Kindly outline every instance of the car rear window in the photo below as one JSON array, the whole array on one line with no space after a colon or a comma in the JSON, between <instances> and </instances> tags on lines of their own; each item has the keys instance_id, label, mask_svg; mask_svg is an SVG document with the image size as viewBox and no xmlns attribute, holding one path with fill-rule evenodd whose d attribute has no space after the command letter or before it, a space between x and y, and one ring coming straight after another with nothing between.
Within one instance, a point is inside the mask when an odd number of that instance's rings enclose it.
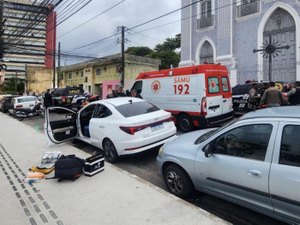
<instances>
[{"instance_id":1,"label":"car rear window","mask_svg":"<svg viewBox=\"0 0 300 225\"><path fill-rule=\"evenodd\" d=\"M239 85L236 85L236 86L232 88L232 95L243 95L249 93L249 91L252 87L252 84L243 84Z\"/></svg>"},{"instance_id":2,"label":"car rear window","mask_svg":"<svg viewBox=\"0 0 300 225\"><path fill-rule=\"evenodd\" d=\"M27 102L35 101L38 99L35 97L26 97L28 98L23 98L17 99L18 103Z\"/></svg>"},{"instance_id":3,"label":"car rear window","mask_svg":"<svg viewBox=\"0 0 300 225\"><path fill-rule=\"evenodd\" d=\"M59 96L76 95L81 95L85 92L84 91L81 87L70 87L66 88L56 88L51 94L54 96Z\"/></svg>"},{"instance_id":4,"label":"car rear window","mask_svg":"<svg viewBox=\"0 0 300 225\"><path fill-rule=\"evenodd\" d=\"M145 114L161 110L159 108L147 102L143 101L141 102L134 102L121 105L116 107L116 108L125 118L144 114Z\"/></svg>"}]
</instances>

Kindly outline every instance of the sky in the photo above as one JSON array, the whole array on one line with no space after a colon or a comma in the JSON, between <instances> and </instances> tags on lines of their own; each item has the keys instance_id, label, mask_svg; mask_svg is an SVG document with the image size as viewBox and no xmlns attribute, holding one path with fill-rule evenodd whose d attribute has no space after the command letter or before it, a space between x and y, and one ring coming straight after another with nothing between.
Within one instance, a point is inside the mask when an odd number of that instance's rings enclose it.
<instances>
[{"instance_id":1,"label":"sky","mask_svg":"<svg viewBox=\"0 0 300 225\"><path fill-rule=\"evenodd\" d=\"M109 39L87 47L78 49L80 47L113 35L117 33L117 28L121 26L125 26L125 28L132 28L143 23L178 9L181 7L181 0L113 0L109 1L105 0L94 0L85 7L85 8L61 24L57 26L57 43L60 42L61 48L61 52L76 55L80 55L96 57L101 57L122 52L120 42L121 35L117 35ZM129 29L125 34L125 48L139 46L145 46L153 49L157 44L162 43L168 38L173 38L176 34L180 33L181 28L180 17L180 10L176 12L152 22L143 25L134 29ZM66 65L72 64L76 61L83 60L74 58L63 58L61 64ZM71 30L94 17L97 17L89 22L72 31ZM96 16L114 6L114 8L98 16ZM58 21L59 23L59 14Z\"/></svg>"}]
</instances>

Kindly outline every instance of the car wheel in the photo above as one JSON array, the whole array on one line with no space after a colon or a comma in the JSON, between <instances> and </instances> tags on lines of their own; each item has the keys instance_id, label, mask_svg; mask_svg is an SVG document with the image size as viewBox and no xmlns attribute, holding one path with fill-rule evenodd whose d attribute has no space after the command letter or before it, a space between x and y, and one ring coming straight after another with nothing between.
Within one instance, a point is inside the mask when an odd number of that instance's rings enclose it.
<instances>
[{"instance_id":1,"label":"car wheel","mask_svg":"<svg viewBox=\"0 0 300 225\"><path fill-rule=\"evenodd\" d=\"M192 119L186 114L182 114L180 115L179 115L177 120L178 122L179 129L183 132L188 132L192 131L194 127Z\"/></svg>"},{"instance_id":2,"label":"car wheel","mask_svg":"<svg viewBox=\"0 0 300 225\"><path fill-rule=\"evenodd\" d=\"M106 161L109 161L107 162L113 163L117 162L119 157L115 147L112 141L108 139L105 139L103 143L103 148Z\"/></svg>"},{"instance_id":3,"label":"car wheel","mask_svg":"<svg viewBox=\"0 0 300 225\"><path fill-rule=\"evenodd\" d=\"M19 117L15 115L15 118L19 120L19 121L23 121L24 119L24 117Z\"/></svg>"},{"instance_id":4,"label":"car wheel","mask_svg":"<svg viewBox=\"0 0 300 225\"><path fill-rule=\"evenodd\" d=\"M182 198L187 197L190 195L193 189L193 185L189 177L185 171L181 168L179 166L173 165L169 165L164 171L163 176L164 174L164 179L167 187L170 192L175 195Z\"/></svg>"}]
</instances>

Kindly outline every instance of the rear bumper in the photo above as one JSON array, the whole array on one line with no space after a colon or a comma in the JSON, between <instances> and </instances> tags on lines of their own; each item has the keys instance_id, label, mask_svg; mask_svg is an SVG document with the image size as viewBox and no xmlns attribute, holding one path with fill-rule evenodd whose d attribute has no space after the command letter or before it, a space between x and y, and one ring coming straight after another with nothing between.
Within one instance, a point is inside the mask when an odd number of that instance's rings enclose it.
<instances>
[{"instance_id":1,"label":"rear bumper","mask_svg":"<svg viewBox=\"0 0 300 225\"><path fill-rule=\"evenodd\" d=\"M217 126L222 124L230 120L234 117L234 111L231 111L231 112L217 116L213 117L207 118L204 116L192 118L192 119L197 121L198 123L198 127L202 128L206 128L212 126Z\"/></svg>"},{"instance_id":2,"label":"rear bumper","mask_svg":"<svg viewBox=\"0 0 300 225\"><path fill-rule=\"evenodd\" d=\"M174 129L169 132L164 134L160 134L160 139L156 136L150 138L146 141L142 139L132 140L128 140L120 142L116 142L115 145L117 149L119 155L128 155L142 152L164 144L169 141L173 140L176 136L176 129L174 126Z\"/></svg>"}]
</instances>

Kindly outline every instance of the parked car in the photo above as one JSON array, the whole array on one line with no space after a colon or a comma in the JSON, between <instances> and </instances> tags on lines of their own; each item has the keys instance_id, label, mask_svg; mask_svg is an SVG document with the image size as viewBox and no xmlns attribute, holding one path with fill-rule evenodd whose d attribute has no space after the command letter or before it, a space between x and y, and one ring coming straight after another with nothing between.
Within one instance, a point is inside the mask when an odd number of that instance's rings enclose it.
<instances>
[{"instance_id":1,"label":"parked car","mask_svg":"<svg viewBox=\"0 0 300 225\"><path fill-rule=\"evenodd\" d=\"M85 106L77 113L69 109L60 107L51 107L46 110L45 132L51 143L58 144L76 138L104 150L106 160L110 162L116 162L119 156L132 154L142 152L161 145L174 138L176 133L176 129L171 114L141 99L128 97L114 98L96 101L92 102Z\"/></svg>"},{"instance_id":2,"label":"parked car","mask_svg":"<svg viewBox=\"0 0 300 225\"><path fill-rule=\"evenodd\" d=\"M7 113L8 111L8 106L11 101L14 97L18 97L15 95L5 95L4 97L3 95L0 101L0 111L4 112L2 113Z\"/></svg>"},{"instance_id":3,"label":"parked car","mask_svg":"<svg viewBox=\"0 0 300 225\"><path fill-rule=\"evenodd\" d=\"M14 115L15 110L18 109L33 109L38 102L39 104L39 101L37 97L35 96L18 96L20 97L16 97L12 98L11 102L7 104L7 108L10 115Z\"/></svg>"},{"instance_id":4,"label":"parked car","mask_svg":"<svg viewBox=\"0 0 300 225\"><path fill-rule=\"evenodd\" d=\"M63 88L55 88L55 89L51 91L53 105L56 106L61 106L71 108L71 103L75 95L79 96L84 94L84 91L82 87L67 87Z\"/></svg>"},{"instance_id":5,"label":"parked car","mask_svg":"<svg viewBox=\"0 0 300 225\"><path fill-rule=\"evenodd\" d=\"M166 144L160 149L157 161L167 187L170 192L180 197L186 197L195 189L227 200L286 222L300 224L300 197L299 193L300 183L300 106L287 106L262 109L248 113L223 127L215 129L206 129L185 134Z\"/></svg>"},{"instance_id":6,"label":"parked car","mask_svg":"<svg viewBox=\"0 0 300 225\"><path fill-rule=\"evenodd\" d=\"M239 84L237 85L232 88L232 94L233 108L235 115L242 115L252 110L252 108L249 102L249 92L252 87L253 82L249 82L251 83ZM261 97L266 89L269 87L269 83L270 82L267 81L263 82L255 82L257 85L257 94ZM283 90L284 82L281 82L277 81L275 83L278 89ZM257 102L257 107L255 108L260 109L259 103L260 97Z\"/></svg>"}]
</instances>

